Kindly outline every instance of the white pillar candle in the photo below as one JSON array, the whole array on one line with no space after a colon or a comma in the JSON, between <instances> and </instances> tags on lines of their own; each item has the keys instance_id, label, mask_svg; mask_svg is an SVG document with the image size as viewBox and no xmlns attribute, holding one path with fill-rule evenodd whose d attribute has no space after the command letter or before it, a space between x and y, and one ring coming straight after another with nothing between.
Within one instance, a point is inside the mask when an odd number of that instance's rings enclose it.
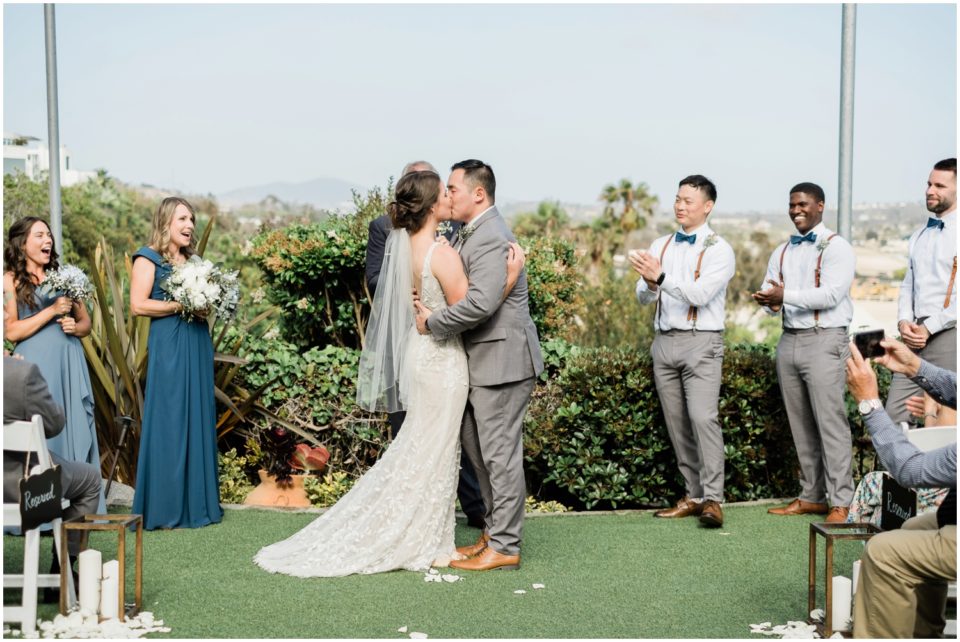
<instances>
[{"instance_id":1,"label":"white pillar candle","mask_svg":"<svg viewBox=\"0 0 960 642\"><path fill-rule=\"evenodd\" d=\"M119 617L120 603L120 563L116 560L111 560L103 563L103 578L100 582L100 617L105 620Z\"/></svg>"},{"instance_id":2,"label":"white pillar candle","mask_svg":"<svg viewBox=\"0 0 960 642\"><path fill-rule=\"evenodd\" d=\"M100 610L100 616L102 620L114 619L118 618L118 612L119 608L118 599L118 577L105 577L102 581L101 587Z\"/></svg>"},{"instance_id":3,"label":"white pillar candle","mask_svg":"<svg viewBox=\"0 0 960 642\"><path fill-rule=\"evenodd\" d=\"M831 614L832 620L831 624L834 631L849 631L849 621L851 617L851 593L852 581L844 576L834 576L832 579L832 607Z\"/></svg>"},{"instance_id":4,"label":"white pillar candle","mask_svg":"<svg viewBox=\"0 0 960 642\"><path fill-rule=\"evenodd\" d=\"M100 601L100 584L102 568L101 553L93 548L80 552L78 559L79 587L79 603L81 610L85 610L95 614L98 609Z\"/></svg>"},{"instance_id":5,"label":"white pillar candle","mask_svg":"<svg viewBox=\"0 0 960 642\"><path fill-rule=\"evenodd\" d=\"M857 588L860 584L860 560L853 563L853 594L856 595L857 593Z\"/></svg>"}]
</instances>

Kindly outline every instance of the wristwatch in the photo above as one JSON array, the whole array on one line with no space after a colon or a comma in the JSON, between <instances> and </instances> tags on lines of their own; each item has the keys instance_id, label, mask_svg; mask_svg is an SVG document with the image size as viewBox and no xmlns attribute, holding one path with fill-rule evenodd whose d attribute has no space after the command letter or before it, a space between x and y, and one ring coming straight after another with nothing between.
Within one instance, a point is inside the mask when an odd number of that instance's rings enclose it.
<instances>
[{"instance_id":1,"label":"wristwatch","mask_svg":"<svg viewBox=\"0 0 960 642\"><path fill-rule=\"evenodd\" d=\"M858 409L861 415L867 415L875 410L883 408L882 402L878 399L866 399L859 402Z\"/></svg>"},{"instance_id":2,"label":"wristwatch","mask_svg":"<svg viewBox=\"0 0 960 642\"><path fill-rule=\"evenodd\" d=\"M665 278L665 272L662 271L658 278L657 277L656 283L658 286L662 284Z\"/></svg>"}]
</instances>

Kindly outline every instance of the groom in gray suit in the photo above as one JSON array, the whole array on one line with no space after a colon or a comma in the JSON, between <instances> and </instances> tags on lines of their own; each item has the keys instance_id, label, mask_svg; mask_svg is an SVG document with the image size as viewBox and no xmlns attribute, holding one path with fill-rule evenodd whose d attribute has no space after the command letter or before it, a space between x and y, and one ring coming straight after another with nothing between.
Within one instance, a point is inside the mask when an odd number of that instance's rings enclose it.
<instances>
[{"instance_id":1,"label":"groom in gray suit","mask_svg":"<svg viewBox=\"0 0 960 642\"><path fill-rule=\"evenodd\" d=\"M416 302L418 331L444 337L461 334L467 354L470 388L461 431L461 444L477 472L486 510L484 531L477 543L457 550L469 558L452 562L450 566L466 570L514 569L519 567L526 491L523 469L523 418L538 375L544 370L536 328L530 316L526 275L523 271L512 290L503 298L507 277L507 255L514 237L495 206L495 178L491 166L474 159L454 164L448 183L453 208L452 218L463 223L454 247L460 252L469 284L466 296L458 303L434 314Z\"/></svg>"}]
</instances>

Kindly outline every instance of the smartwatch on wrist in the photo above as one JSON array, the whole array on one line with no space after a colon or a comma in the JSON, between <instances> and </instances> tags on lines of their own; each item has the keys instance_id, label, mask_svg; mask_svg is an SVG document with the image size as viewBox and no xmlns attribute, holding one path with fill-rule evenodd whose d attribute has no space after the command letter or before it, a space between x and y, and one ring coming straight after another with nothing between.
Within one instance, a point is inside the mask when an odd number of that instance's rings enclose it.
<instances>
[{"instance_id":1,"label":"smartwatch on wrist","mask_svg":"<svg viewBox=\"0 0 960 642\"><path fill-rule=\"evenodd\" d=\"M878 409L882 409L883 405L879 399L866 399L859 402L858 409L861 415L866 415Z\"/></svg>"},{"instance_id":2,"label":"smartwatch on wrist","mask_svg":"<svg viewBox=\"0 0 960 642\"><path fill-rule=\"evenodd\" d=\"M658 286L662 284L665 278L665 272L661 271L661 273L658 278L657 277L656 283Z\"/></svg>"}]
</instances>

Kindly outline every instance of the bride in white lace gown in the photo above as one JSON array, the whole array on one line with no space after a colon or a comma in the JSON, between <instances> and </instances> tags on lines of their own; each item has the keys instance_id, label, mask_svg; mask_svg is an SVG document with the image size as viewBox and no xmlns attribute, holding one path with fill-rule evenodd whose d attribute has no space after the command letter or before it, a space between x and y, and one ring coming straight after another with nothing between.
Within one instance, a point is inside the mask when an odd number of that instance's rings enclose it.
<instances>
[{"instance_id":1,"label":"bride in white lace gown","mask_svg":"<svg viewBox=\"0 0 960 642\"><path fill-rule=\"evenodd\" d=\"M349 493L316 520L287 539L260 549L254 561L267 571L301 577L329 577L383 572L398 569L421 571L459 558L454 545L455 505L460 459L459 433L469 385L466 356L459 336L443 341L416 333L410 291L415 286L425 306L436 311L459 301L467 291L467 280L457 251L435 241L437 224L450 218L450 199L442 182L435 172L413 172L400 179L390 211L394 229L387 241L385 260L361 359L358 404L376 410L408 409L404 425L377 463L360 478ZM507 292L512 287L520 268L510 265Z\"/></svg>"}]
</instances>

